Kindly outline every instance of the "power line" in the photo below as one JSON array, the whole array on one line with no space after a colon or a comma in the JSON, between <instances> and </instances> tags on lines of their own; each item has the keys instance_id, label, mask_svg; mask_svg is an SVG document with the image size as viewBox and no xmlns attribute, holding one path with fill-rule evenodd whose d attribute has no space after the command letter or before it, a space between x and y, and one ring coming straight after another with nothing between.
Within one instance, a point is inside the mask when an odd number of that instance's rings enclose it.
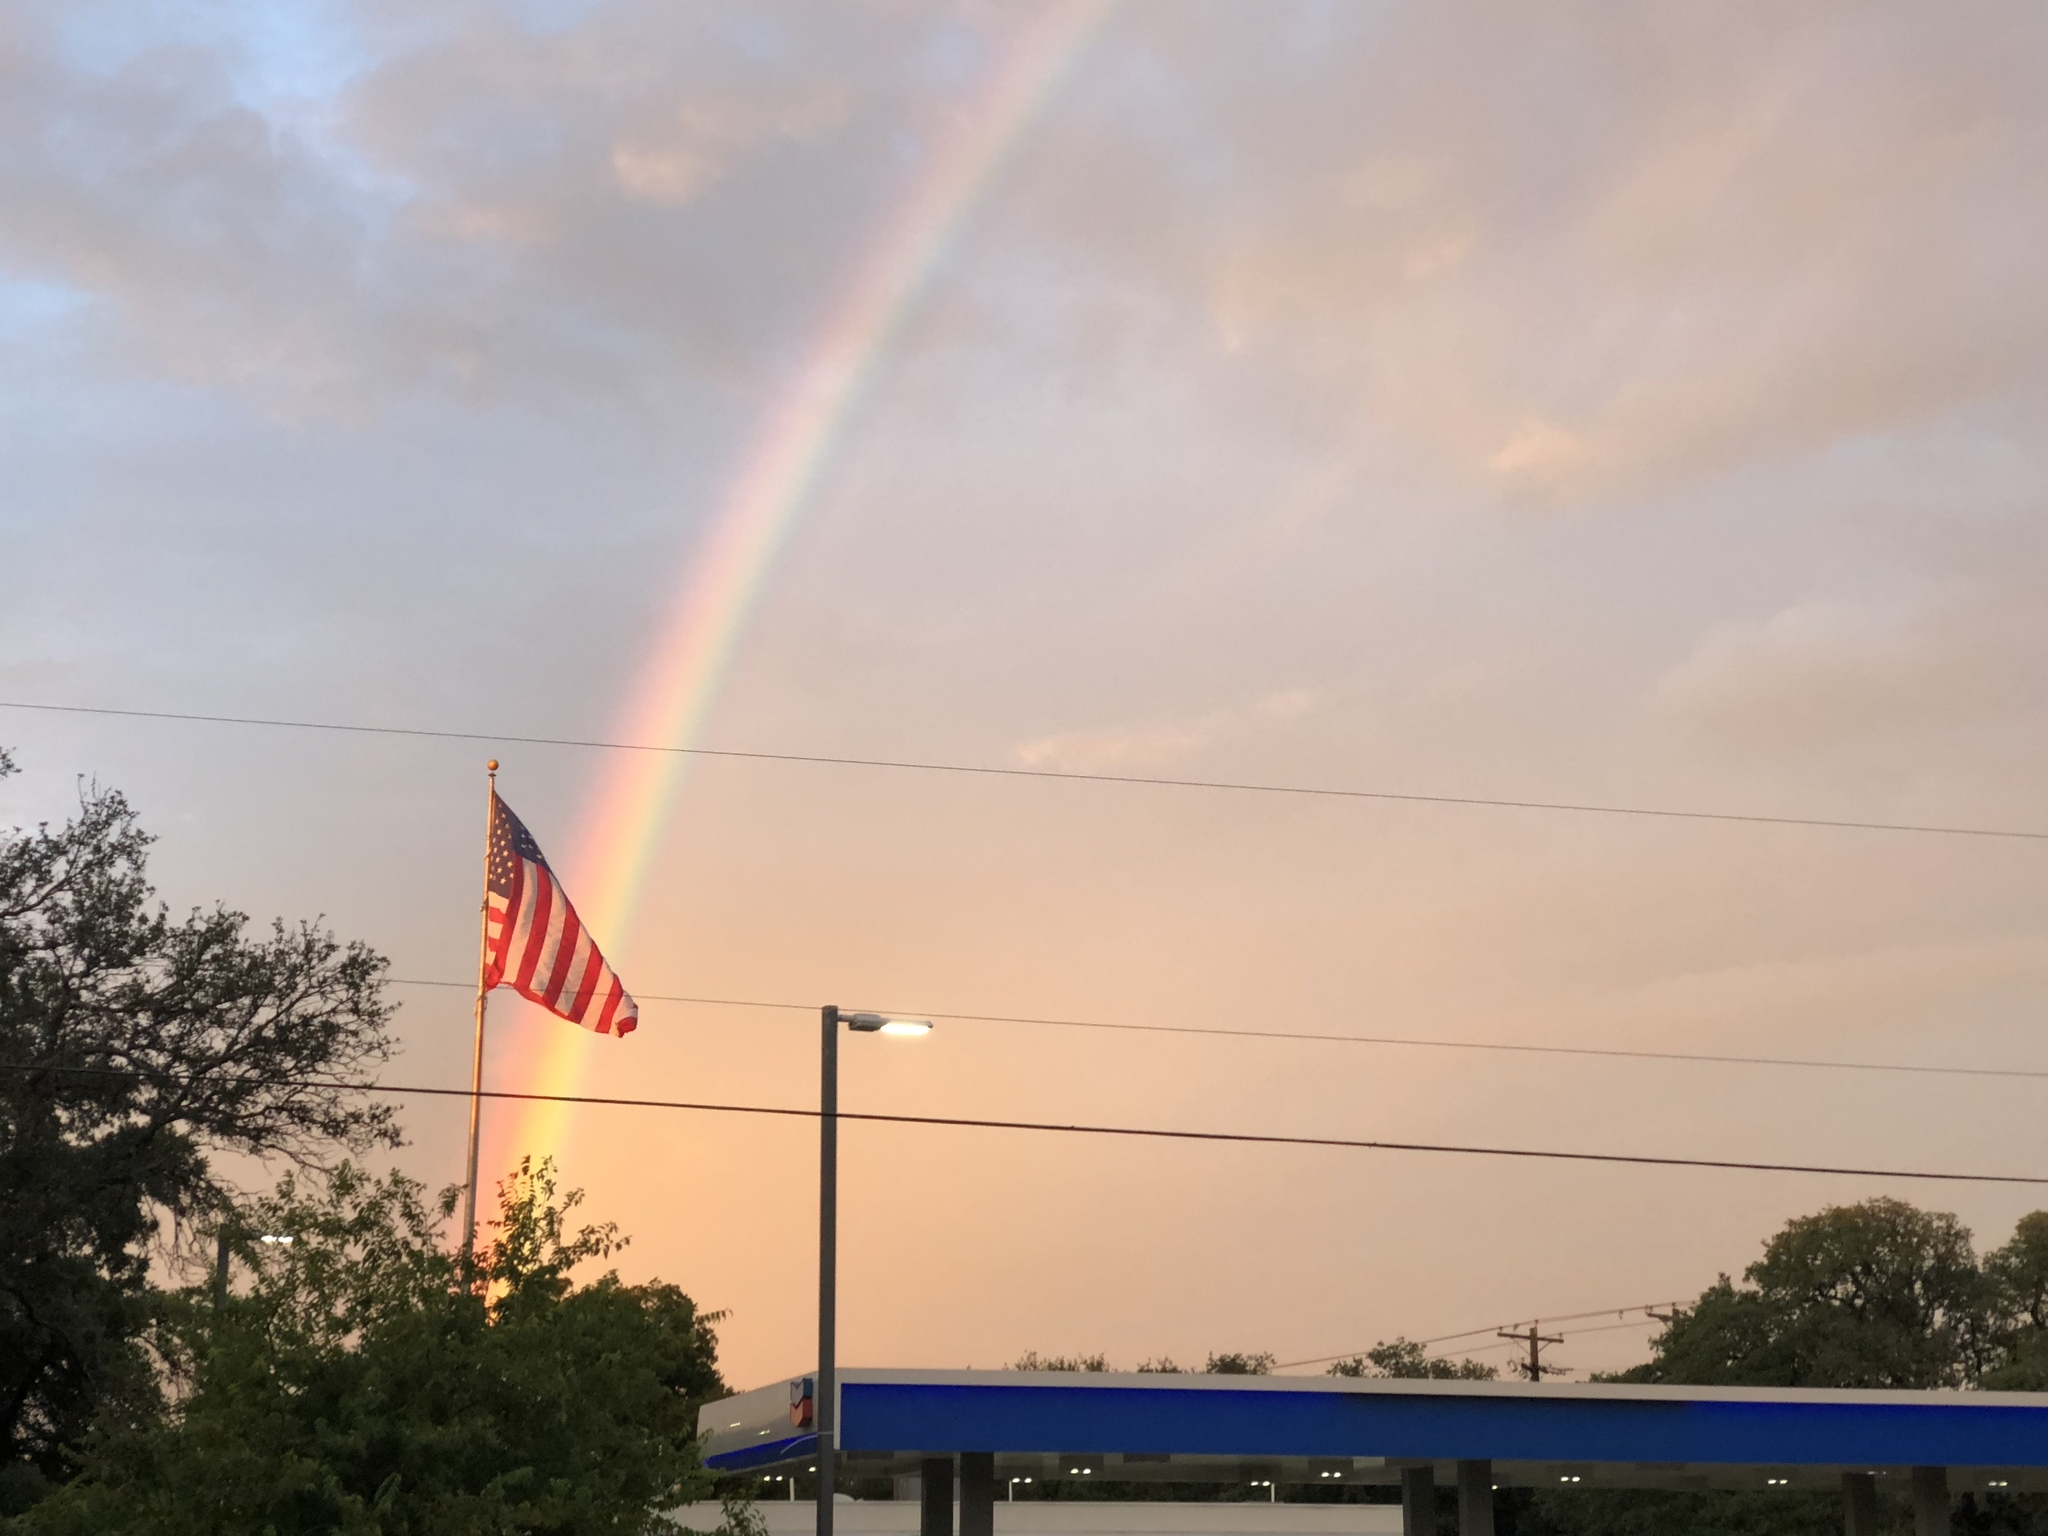
<instances>
[{"instance_id":1,"label":"power line","mask_svg":"<svg viewBox=\"0 0 2048 1536\"><path fill-rule=\"evenodd\" d=\"M1663 1168L1782 1173L1978 1184L2048 1185L2048 1176L1968 1173L1682 1157L1197 1130L839 1110L839 1120L913 1126L1020 1131L1174 1141L1422 1153ZM819 1109L625 1097L485 1090L478 1095L486 1099L811 1119L820 1118ZM281 1077L243 1080L252 1086L339 1090L405 1097L472 1097L468 1088ZM46 1071L182 1083L179 1075L126 1069L53 1066L0 1062L0 1070L23 1074Z\"/></svg>"},{"instance_id":2,"label":"power line","mask_svg":"<svg viewBox=\"0 0 2048 1536\"><path fill-rule=\"evenodd\" d=\"M1664 1320L1654 1316L1628 1322L1612 1323L1592 1327L1563 1329L1558 1334L1544 1336L1538 1343L1561 1343L1587 1335L1626 1329L1640 1329L1648 1323ZM1525 1334L1505 1333L1500 1343L1476 1346L1465 1352L1473 1356L1524 1346L1527 1342ZM1574 1368L1542 1364L1540 1368L1543 1375L1568 1374ZM1526 1369L1519 1365L1513 1368L1520 1372Z\"/></svg>"},{"instance_id":3,"label":"power line","mask_svg":"<svg viewBox=\"0 0 2048 1536\"><path fill-rule=\"evenodd\" d=\"M1222 1038L1327 1043L1615 1059L1994 1078L2048 1079L2048 1070L1889 1063L1815 1058L1788 1058L1726 1054L1362 1035L1300 1031L1258 1030L1217 1027L954 1013L941 1010L904 1008L887 1011L913 1016L957 1021ZM636 1001L816 1013L817 1005L808 1003L635 993ZM390 977L392 985L474 990L475 982Z\"/></svg>"},{"instance_id":4,"label":"power line","mask_svg":"<svg viewBox=\"0 0 2048 1536\"><path fill-rule=\"evenodd\" d=\"M586 749L644 752L736 760L879 769L926 773L1222 791L1238 793L1559 812L1643 818L1804 827L2010 840L2048 841L2048 831L1693 810L1580 802L1548 801L1136 775L803 753L738 750L589 739L352 724L348 723L38 703L0 700L0 708L56 713L503 744L510 743Z\"/></svg>"},{"instance_id":5,"label":"power line","mask_svg":"<svg viewBox=\"0 0 2048 1536\"><path fill-rule=\"evenodd\" d=\"M1657 1316L1656 1307L1677 1307L1684 1303L1675 1301L1595 1309L1574 1314L1550 1315L1521 1319L1419 1342L1425 1346L1507 1329L1547 1322L1553 1325L1596 1318L1619 1317L1632 1312L1642 1312L1652 1319ZM1563 1330L1568 1334L1604 1330L1588 1328ZM1614 1326L1640 1326L1639 1322Z\"/></svg>"},{"instance_id":6,"label":"power line","mask_svg":"<svg viewBox=\"0 0 2048 1536\"><path fill-rule=\"evenodd\" d=\"M1579 1328L1567 1328L1560 1330L1560 1337L1568 1340L1587 1335L1627 1329L1639 1329L1651 1324L1666 1321L1662 1316L1653 1315L1633 1320ZM1470 1346L1463 1353L1475 1355L1512 1348L1520 1341L1520 1336L1510 1333L1501 1342ZM1427 1358L1446 1359L1449 1356L1431 1356Z\"/></svg>"},{"instance_id":7,"label":"power line","mask_svg":"<svg viewBox=\"0 0 2048 1536\"><path fill-rule=\"evenodd\" d=\"M1644 1321L1660 1317L1655 1310L1659 1306L1677 1307L1683 1303L1673 1302L1610 1307L1576 1313L1496 1323L1454 1333L1410 1342L1421 1348L1487 1335L1497 1335L1503 1330L1536 1324L1546 1321L1553 1325L1595 1318L1618 1317L1633 1312L1650 1314ZM1307 1365L1324 1364L1363 1357L1368 1351L1360 1349L1325 1356L1278 1363L1272 1369L1285 1370ZM1568 1336L1590 1332L1606 1331L1610 1328L1643 1326L1641 1322L1612 1324L1606 1327L1562 1330ZM1476 1346L1473 1352L1496 1349L1501 1345Z\"/></svg>"},{"instance_id":8,"label":"power line","mask_svg":"<svg viewBox=\"0 0 2048 1536\"><path fill-rule=\"evenodd\" d=\"M1639 1328L1651 1323L1664 1322L1664 1318L1657 1316L1651 1316L1632 1321L1612 1323L1589 1327L1563 1330L1563 1337L1574 1338L1588 1334Z\"/></svg>"}]
</instances>

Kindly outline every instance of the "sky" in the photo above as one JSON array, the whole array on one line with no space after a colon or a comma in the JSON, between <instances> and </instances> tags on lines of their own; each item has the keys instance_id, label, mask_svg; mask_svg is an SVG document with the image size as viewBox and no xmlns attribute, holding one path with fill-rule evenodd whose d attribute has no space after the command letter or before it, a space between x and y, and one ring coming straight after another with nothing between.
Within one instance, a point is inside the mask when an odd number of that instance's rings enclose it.
<instances>
[{"instance_id":1,"label":"sky","mask_svg":"<svg viewBox=\"0 0 2048 1536\"><path fill-rule=\"evenodd\" d=\"M811 1106L820 1003L931 1013L930 1037L845 1041L842 1105L872 1111L1979 1172L2048 1173L2042 1082L1122 1032L968 1020L962 1015L2048 1070L2048 843L970 775L520 744L516 736L2043 832L2048 811L2048 13L2024 4L1433 5L1070 0L1050 5L554 0L78 5L0 8L0 701L480 733L464 742L0 709L0 824L63 816L83 775L123 789L158 836L152 873L166 902L318 919L390 956L403 1050L389 1081L466 1085L486 756L632 992L789 1006L647 1003L630 1039L597 1038L494 993L486 1077L501 1088ZM1209 1351L1270 1351L1282 1361L1697 1294L1791 1216L1883 1193L1960 1213L1988 1248L2044 1197L2039 1189L851 1124L842 1131L841 1363L995 1367L1029 1350L1201 1362ZM490 1107L486 1171L543 1153L633 1240L618 1264L724 1309L722 1362L740 1387L810 1367L814 1341L816 1130L806 1121L602 1108L553 1115ZM461 1177L466 1106L413 1098L400 1165L438 1187ZM1582 1373L1642 1358L1642 1325L1575 1336L1553 1356Z\"/></svg>"}]
</instances>

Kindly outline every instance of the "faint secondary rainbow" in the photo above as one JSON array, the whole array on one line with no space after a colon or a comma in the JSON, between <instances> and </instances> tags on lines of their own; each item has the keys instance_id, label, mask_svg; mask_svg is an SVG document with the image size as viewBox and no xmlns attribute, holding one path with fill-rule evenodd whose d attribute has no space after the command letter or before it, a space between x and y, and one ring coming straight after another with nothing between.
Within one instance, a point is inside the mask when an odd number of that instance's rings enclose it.
<instances>
[{"instance_id":1,"label":"faint secondary rainbow","mask_svg":"<svg viewBox=\"0 0 2048 1536\"><path fill-rule=\"evenodd\" d=\"M1054 0L1022 26L978 99L964 110L854 272L842 300L821 330L808 360L755 436L683 580L670 618L637 678L618 739L673 747L695 744L718 695L736 646L778 553L807 504L864 388L951 242L1114 0ZM612 753L569 862L577 907L631 989L637 975L628 941L640 890L689 760L677 753ZM575 1093L590 1051L633 1049L564 1025L543 1031L544 1049L513 1072L524 1092ZM516 1155L561 1150L571 1118L562 1105L533 1105L499 1115L484 1168L503 1170Z\"/></svg>"}]
</instances>

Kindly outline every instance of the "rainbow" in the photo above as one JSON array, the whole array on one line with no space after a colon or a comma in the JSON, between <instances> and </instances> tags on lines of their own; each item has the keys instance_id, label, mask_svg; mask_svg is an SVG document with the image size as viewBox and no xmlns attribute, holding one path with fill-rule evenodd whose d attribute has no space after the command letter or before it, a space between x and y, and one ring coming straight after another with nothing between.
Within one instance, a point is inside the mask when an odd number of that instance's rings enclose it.
<instances>
[{"instance_id":1,"label":"rainbow","mask_svg":"<svg viewBox=\"0 0 2048 1536\"><path fill-rule=\"evenodd\" d=\"M1110 9L1113 0L1053 0L1022 26L978 101L961 115L855 271L792 386L767 416L744 456L681 585L669 620L637 678L617 739L684 747L697 742L776 558L810 499L864 391L944 254L1070 65ZM631 985L631 931L640 892L689 759L676 753L620 752L606 763L576 843L579 910ZM524 1092L577 1092L590 1052L620 1050L618 1043L565 1026L543 1032L544 1048L509 1074ZM493 1117L482 1170L503 1170L521 1153L561 1152L571 1125L566 1105L535 1105Z\"/></svg>"}]
</instances>

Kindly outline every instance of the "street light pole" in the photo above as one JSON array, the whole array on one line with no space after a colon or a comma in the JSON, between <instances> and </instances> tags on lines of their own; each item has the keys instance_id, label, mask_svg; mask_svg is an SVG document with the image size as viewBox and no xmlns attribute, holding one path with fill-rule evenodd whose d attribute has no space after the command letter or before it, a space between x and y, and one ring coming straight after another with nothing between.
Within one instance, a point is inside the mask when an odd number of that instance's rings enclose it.
<instances>
[{"instance_id":1,"label":"street light pole","mask_svg":"<svg viewBox=\"0 0 2048 1536\"><path fill-rule=\"evenodd\" d=\"M840 1018L838 1006L822 1007L821 1055L820 1176L818 1367L813 1413L817 1445L816 1536L833 1536L835 1455L836 1341L837 1092L837 1050Z\"/></svg>"},{"instance_id":2,"label":"street light pole","mask_svg":"<svg viewBox=\"0 0 2048 1536\"><path fill-rule=\"evenodd\" d=\"M853 1032L915 1037L930 1032L931 1022L870 1012L842 1013L838 1006L828 1005L821 1010L821 1063L818 1369L814 1384L812 1419L817 1447L816 1536L832 1536L834 1521L834 1479L836 1467L836 1277L838 1037L841 1024Z\"/></svg>"}]
</instances>

